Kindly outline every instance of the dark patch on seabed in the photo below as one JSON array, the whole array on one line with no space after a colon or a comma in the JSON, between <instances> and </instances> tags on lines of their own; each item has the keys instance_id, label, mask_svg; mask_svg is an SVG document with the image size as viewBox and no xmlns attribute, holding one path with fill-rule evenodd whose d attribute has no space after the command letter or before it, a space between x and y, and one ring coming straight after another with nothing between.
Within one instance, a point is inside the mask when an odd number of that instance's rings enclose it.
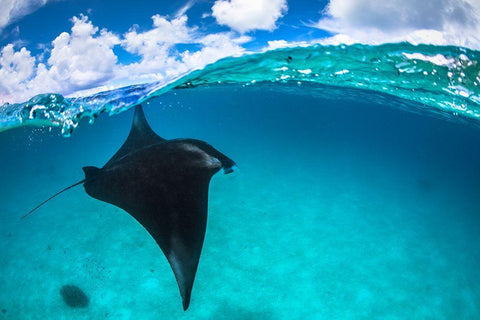
<instances>
[{"instance_id":1,"label":"dark patch on seabed","mask_svg":"<svg viewBox=\"0 0 480 320\"><path fill-rule=\"evenodd\" d=\"M204 246L188 312L182 312L175 281L166 260L146 231L126 213L115 207L89 198L82 188L74 189L49 203L27 219L20 221L19 217L54 192L83 178L79 168L86 164L101 166L122 143L129 133L131 111L113 117L101 116L93 127L83 122L69 139L58 136L57 130L23 128L0 133L0 202L1 222L0 227L1 279L0 306L7 311L0 316L7 319L174 319L384 319L480 319L480 201L480 132L477 127L397 109L395 100L385 96L381 103L356 101L324 92L321 98L305 94L300 87L270 91L261 86L248 88L231 86L173 91L143 106L152 128L164 138L190 137L207 141L236 161L241 171L229 176L217 175L212 180L209 199L209 218ZM58 295L58 283L80 283L92 302L86 309L68 308Z\"/></svg>"},{"instance_id":2,"label":"dark patch on seabed","mask_svg":"<svg viewBox=\"0 0 480 320\"><path fill-rule=\"evenodd\" d=\"M86 308L89 304L89 299L88 297L78 286L74 285L65 285L60 289L60 293L64 302L70 307L73 308Z\"/></svg>"}]
</instances>

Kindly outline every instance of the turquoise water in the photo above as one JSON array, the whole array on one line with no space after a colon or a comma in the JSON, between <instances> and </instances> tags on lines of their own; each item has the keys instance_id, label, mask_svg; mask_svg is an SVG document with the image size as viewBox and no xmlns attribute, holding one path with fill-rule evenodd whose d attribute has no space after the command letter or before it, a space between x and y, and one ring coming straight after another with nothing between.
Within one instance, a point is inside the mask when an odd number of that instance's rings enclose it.
<instances>
[{"instance_id":1,"label":"turquoise water","mask_svg":"<svg viewBox=\"0 0 480 320\"><path fill-rule=\"evenodd\" d=\"M60 126L64 136L70 135L82 119L86 118L92 123L100 113L115 114L174 89L225 84L248 86L253 86L264 83L312 84L309 95L323 96L323 86L334 86L340 90L361 89L360 91L349 91L350 98L355 101L355 94L362 94L362 100L370 99L374 102L380 99L389 99L375 93L382 93L405 99L406 108L411 111L419 109L423 112L434 112L443 116L476 119L480 118L480 52L452 46L414 45L407 43L396 43L377 46L361 45L314 46L289 48L245 55L241 57L223 59L204 68L159 82L133 85L84 97L64 97L55 93L49 93L38 95L23 103L7 103L0 107L0 131L24 125L43 126ZM294 90L300 94L306 90ZM340 91L337 95L345 95Z\"/></svg>"},{"instance_id":2,"label":"turquoise water","mask_svg":"<svg viewBox=\"0 0 480 320\"><path fill-rule=\"evenodd\" d=\"M479 53L455 47L418 47L400 44L375 47L327 47L297 48L221 61L169 84L147 84L89 97L52 99L52 95L37 96L35 102L3 106L0 115L3 130L0 134L0 215L1 288L0 293L0 319L410 319L480 319L480 201L480 129L477 118L479 103ZM132 113L127 107L141 100L152 128L164 138L190 137L205 140L236 161L240 170L230 175L217 174L211 181L207 233L188 311L183 312L174 276L164 256L148 233L123 210L89 197L80 186L51 201L25 220L19 217L56 191L83 178L81 167L88 165L102 166L123 143L130 128ZM61 287L70 284L79 286L90 298L89 307L76 309L66 306L60 294ZM410 62L413 72L394 72L407 66L398 64ZM386 57L377 63L372 57ZM87 123L98 114L93 125Z\"/></svg>"}]
</instances>

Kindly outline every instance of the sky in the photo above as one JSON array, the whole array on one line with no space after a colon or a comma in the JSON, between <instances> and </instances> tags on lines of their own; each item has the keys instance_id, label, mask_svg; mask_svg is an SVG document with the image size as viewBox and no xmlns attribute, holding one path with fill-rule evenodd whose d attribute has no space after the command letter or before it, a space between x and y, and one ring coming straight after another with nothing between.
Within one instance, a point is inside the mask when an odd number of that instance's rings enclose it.
<instances>
[{"instance_id":1,"label":"sky","mask_svg":"<svg viewBox=\"0 0 480 320\"><path fill-rule=\"evenodd\" d=\"M138 83L168 80L222 58L295 45L353 43L378 44L403 41L441 45L454 45L480 50L480 0L289 0L137 0L133 1L113 0L0 0L0 104L22 102L40 93L58 93L68 96L78 96Z\"/></svg>"}]
</instances>

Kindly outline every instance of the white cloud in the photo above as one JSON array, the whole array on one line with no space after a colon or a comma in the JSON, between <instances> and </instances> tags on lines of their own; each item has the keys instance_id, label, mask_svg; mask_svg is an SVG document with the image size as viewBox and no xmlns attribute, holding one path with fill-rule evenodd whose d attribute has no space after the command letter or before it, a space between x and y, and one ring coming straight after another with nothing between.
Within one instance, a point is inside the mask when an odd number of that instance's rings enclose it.
<instances>
[{"instance_id":1,"label":"white cloud","mask_svg":"<svg viewBox=\"0 0 480 320\"><path fill-rule=\"evenodd\" d=\"M193 5L195 5L196 1L197 0L188 0L187 3L178 10L177 11L175 14L175 17L179 17L184 15L186 14L188 10L190 10Z\"/></svg>"},{"instance_id":2,"label":"white cloud","mask_svg":"<svg viewBox=\"0 0 480 320\"><path fill-rule=\"evenodd\" d=\"M416 43L428 43L440 45L450 45L464 46L480 50L480 0L392 0L388 1L366 0L331 0L324 12L327 16L312 26L340 35L349 41L365 43L379 43L405 41Z\"/></svg>"},{"instance_id":3,"label":"white cloud","mask_svg":"<svg viewBox=\"0 0 480 320\"><path fill-rule=\"evenodd\" d=\"M237 56L241 54L246 50L240 45L251 40L251 38L246 36L236 37L231 33L221 33L217 34L213 34L205 36L198 40L203 45L203 49L194 52L186 51L181 54L182 61L188 69L196 69L201 68L208 64L228 56Z\"/></svg>"},{"instance_id":4,"label":"white cloud","mask_svg":"<svg viewBox=\"0 0 480 320\"><path fill-rule=\"evenodd\" d=\"M286 48L299 47L297 46L303 47L308 46L312 44L312 42L300 41L288 41L281 39L283 40L277 40L267 41L267 46L262 50L264 51L273 50L282 48Z\"/></svg>"},{"instance_id":5,"label":"white cloud","mask_svg":"<svg viewBox=\"0 0 480 320\"><path fill-rule=\"evenodd\" d=\"M75 17L72 19L73 23L71 34L64 32L57 37L52 43L53 47L48 61L50 77L58 83L62 84L62 91L69 93L73 91L93 86L112 78L114 75L114 69L117 62L117 58L112 49L117 44L120 42L119 38L113 34L105 30L100 30L90 22L87 17L82 16L79 18Z\"/></svg>"},{"instance_id":6,"label":"white cloud","mask_svg":"<svg viewBox=\"0 0 480 320\"><path fill-rule=\"evenodd\" d=\"M212 8L212 14L216 19L219 24L228 26L234 30L243 33L254 30L266 30L271 31L276 28L276 21L284 15L288 9L286 0L216 0Z\"/></svg>"},{"instance_id":7,"label":"white cloud","mask_svg":"<svg viewBox=\"0 0 480 320\"><path fill-rule=\"evenodd\" d=\"M170 18L157 15L152 17L153 25L151 29L141 32L132 27L128 32L120 36L94 26L86 16L74 17L72 21L73 25L70 32L63 32L51 42L52 49L33 57L25 47L17 51L12 43L0 50L0 103L24 101L39 93L59 93L65 95L92 93L136 83L173 79L186 72L202 67L223 57L242 54L245 50L241 45L253 39L233 32L225 32L206 35L199 32L197 27L189 27L186 15ZM128 52L141 58L139 62L124 64L120 63L113 50L114 46L121 46ZM181 52L176 48L178 44L192 45L192 49Z\"/></svg>"},{"instance_id":8,"label":"white cloud","mask_svg":"<svg viewBox=\"0 0 480 320\"><path fill-rule=\"evenodd\" d=\"M128 52L141 56L141 61L121 67L118 78L128 77L129 81L140 82L170 79L191 70L200 68L221 58L232 55L237 55L245 51L239 44L252 40L248 36L236 36L232 32L212 34L205 36L198 32L197 27L189 27L187 23L188 19L186 15L180 16L169 20L165 17L157 15L152 17L153 21L153 28L140 34L134 29L125 34L122 44ZM199 45L200 49L192 51L188 50L180 53L176 48L176 44L186 44Z\"/></svg>"},{"instance_id":9,"label":"white cloud","mask_svg":"<svg viewBox=\"0 0 480 320\"><path fill-rule=\"evenodd\" d=\"M140 34L134 28L125 34L122 44L126 51L141 57L141 61L121 67L121 71L117 74L117 78L123 78L127 77L131 81L141 81L141 82L158 80L188 71L179 58L179 54L175 48L175 44L187 44L194 43L196 36L196 27L189 27L187 24L188 19L186 15L180 16L169 20L165 17L158 15L152 16L153 24L153 28Z\"/></svg>"},{"instance_id":10,"label":"white cloud","mask_svg":"<svg viewBox=\"0 0 480 320\"><path fill-rule=\"evenodd\" d=\"M150 30L139 34L134 28L125 34L125 39L123 43L126 50L132 53L138 54L145 57L153 57L158 54L159 48L168 48L179 43L191 43L196 28L189 28L187 25L187 16L185 15L169 20L165 17L158 15L152 16L153 22L153 28Z\"/></svg>"},{"instance_id":11,"label":"white cloud","mask_svg":"<svg viewBox=\"0 0 480 320\"><path fill-rule=\"evenodd\" d=\"M24 48L19 51L15 51L14 46L10 44L2 49L0 53L0 96L5 100L15 98L14 93L17 91L26 91L27 89L25 82L34 74L35 61L30 52Z\"/></svg>"},{"instance_id":12,"label":"white cloud","mask_svg":"<svg viewBox=\"0 0 480 320\"><path fill-rule=\"evenodd\" d=\"M46 4L48 0L0 0L0 33L2 29L20 18L33 12Z\"/></svg>"},{"instance_id":13,"label":"white cloud","mask_svg":"<svg viewBox=\"0 0 480 320\"><path fill-rule=\"evenodd\" d=\"M73 25L71 33L63 32L51 43L53 47L46 63L40 63L40 59L31 56L30 52L25 48L15 51L14 46L10 44L4 47L1 52L0 61L0 102L16 102L27 99L36 94L51 92L69 94L75 91L100 85L115 76L117 58L112 49L120 41L117 36L105 30L99 31L84 15L79 18L75 17L72 19Z\"/></svg>"}]
</instances>

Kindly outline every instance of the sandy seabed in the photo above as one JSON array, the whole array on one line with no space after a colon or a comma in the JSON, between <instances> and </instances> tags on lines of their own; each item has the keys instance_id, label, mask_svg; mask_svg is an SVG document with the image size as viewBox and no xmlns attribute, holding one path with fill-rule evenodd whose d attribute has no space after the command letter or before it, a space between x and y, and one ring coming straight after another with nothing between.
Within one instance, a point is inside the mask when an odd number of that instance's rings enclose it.
<instances>
[{"instance_id":1,"label":"sandy seabed","mask_svg":"<svg viewBox=\"0 0 480 320\"><path fill-rule=\"evenodd\" d=\"M164 256L148 233L123 210L88 197L81 186L71 190L47 204L27 219L19 220L20 216L52 193L82 178L81 166L102 165L121 143L128 131L131 112L101 120L93 126L83 126L68 140L44 130L19 129L1 134L0 180L0 275L0 319L349 319L480 319L480 205L478 201L479 171L472 166L480 157L477 151L479 130L431 118L395 110L360 109L355 112L369 120L355 126L340 110L316 111L325 113L314 122L308 112L300 113L289 107L288 99L302 105L327 104L310 98L272 93L267 102L237 92L214 91L216 100L224 105L224 109L206 110L213 88L165 98L180 102L183 108L161 108L152 104L145 109L155 130L166 137L186 136L204 139L235 160L241 169L232 175L216 174L211 183L207 233L189 310L183 312L176 282ZM76 309L68 307L61 298L60 289L65 284L78 285L88 296L91 302L87 308ZM245 100L258 102L251 106L253 123L237 115L249 113L236 105ZM283 104L274 116L269 108ZM208 110L211 114L207 120L202 118ZM372 113L382 121L371 120ZM201 118L203 124L191 126Z\"/></svg>"}]
</instances>

